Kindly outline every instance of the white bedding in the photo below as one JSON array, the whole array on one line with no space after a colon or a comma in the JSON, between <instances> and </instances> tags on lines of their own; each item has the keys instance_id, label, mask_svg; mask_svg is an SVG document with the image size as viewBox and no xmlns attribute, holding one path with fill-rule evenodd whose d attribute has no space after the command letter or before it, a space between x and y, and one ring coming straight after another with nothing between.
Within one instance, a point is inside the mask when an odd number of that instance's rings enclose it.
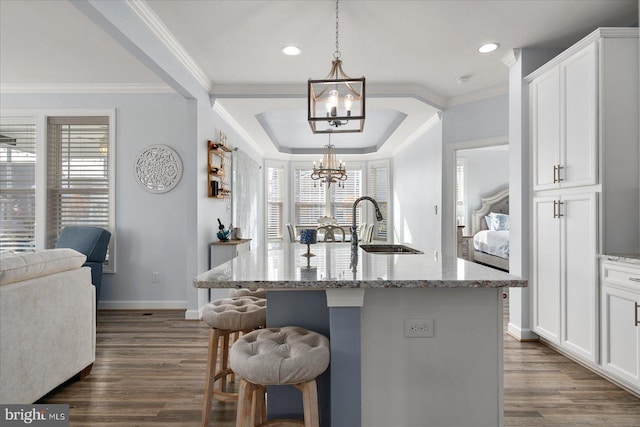
<instances>
[{"instance_id":1,"label":"white bedding","mask_svg":"<svg viewBox=\"0 0 640 427\"><path fill-rule=\"evenodd\" d=\"M508 259L509 257L509 230L499 231L482 230L475 234L473 240L475 249L498 257Z\"/></svg>"}]
</instances>

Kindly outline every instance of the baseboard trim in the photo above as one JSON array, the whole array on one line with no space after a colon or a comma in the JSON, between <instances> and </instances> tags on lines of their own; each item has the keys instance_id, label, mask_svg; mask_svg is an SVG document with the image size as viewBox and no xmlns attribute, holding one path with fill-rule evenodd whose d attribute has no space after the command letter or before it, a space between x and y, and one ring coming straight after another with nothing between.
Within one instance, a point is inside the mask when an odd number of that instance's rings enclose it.
<instances>
[{"instance_id":1,"label":"baseboard trim","mask_svg":"<svg viewBox=\"0 0 640 427\"><path fill-rule=\"evenodd\" d=\"M187 308L187 302L183 300L181 301L100 301L97 309L116 310L128 310L126 309L135 310L152 310L156 309L161 310L174 309L174 310Z\"/></svg>"},{"instance_id":2,"label":"baseboard trim","mask_svg":"<svg viewBox=\"0 0 640 427\"><path fill-rule=\"evenodd\" d=\"M533 332L532 330L528 329L523 329L509 322L508 324L507 331L508 334L519 341L525 342L526 341L538 341L538 335Z\"/></svg>"}]
</instances>

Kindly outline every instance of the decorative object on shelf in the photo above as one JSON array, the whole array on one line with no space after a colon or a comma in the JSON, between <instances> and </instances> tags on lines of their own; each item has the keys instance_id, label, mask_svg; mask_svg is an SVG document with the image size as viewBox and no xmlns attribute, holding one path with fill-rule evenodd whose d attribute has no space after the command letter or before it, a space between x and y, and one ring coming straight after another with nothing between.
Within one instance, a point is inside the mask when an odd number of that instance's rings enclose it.
<instances>
[{"instance_id":1,"label":"decorative object on shelf","mask_svg":"<svg viewBox=\"0 0 640 427\"><path fill-rule=\"evenodd\" d=\"M134 163L134 172L138 181L147 191L155 193L164 193L169 191L175 187L179 182L182 176L183 168L182 162L177 152L167 145L162 145L156 144L144 148L138 155Z\"/></svg>"},{"instance_id":2,"label":"decorative object on shelf","mask_svg":"<svg viewBox=\"0 0 640 427\"><path fill-rule=\"evenodd\" d=\"M310 245L317 243L317 233L315 229L302 229L300 237L300 243L307 245L307 252L300 256L312 257L316 255L310 252Z\"/></svg>"},{"instance_id":3,"label":"decorative object on shelf","mask_svg":"<svg viewBox=\"0 0 640 427\"><path fill-rule=\"evenodd\" d=\"M344 73L342 66L341 53L339 49L339 7L338 0L336 0L336 49L334 53L331 70L325 79L317 80L308 79L308 121L313 133L328 133L333 132L348 133L363 132L365 117L365 77L357 78L351 78Z\"/></svg>"},{"instance_id":4,"label":"decorative object on shelf","mask_svg":"<svg viewBox=\"0 0 640 427\"><path fill-rule=\"evenodd\" d=\"M213 198L230 198L231 194L229 175L226 170L232 164L228 154L234 150L227 147L227 136L220 130L217 141L207 140L208 148L208 197Z\"/></svg>"},{"instance_id":5,"label":"decorative object on shelf","mask_svg":"<svg viewBox=\"0 0 640 427\"><path fill-rule=\"evenodd\" d=\"M347 181L346 166L343 161L337 162L335 151L335 146L331 144L331 134L329 134L329 143L325 147L323 157L318 168L315 161L313 163L313 171L310 177L314 180L320 180L321 183L326 183L328 188L333 183L338 183L338 187L344 187L343 181Z\"/></svg>"},{"instance_id":6,"label":"decorative object on shelf","mask_svg":"<svg viewBox=\"0 0 640 427\"><path fill-rule=\"evenodd\" d=\"M220 230L217 232L217 236L219 240L224 242L229 241L231 233L231 229L225 229L225 226L222 224L220 219L219 218L217 219L219 224L218 229Z\"/></svg>"}]
</instances>

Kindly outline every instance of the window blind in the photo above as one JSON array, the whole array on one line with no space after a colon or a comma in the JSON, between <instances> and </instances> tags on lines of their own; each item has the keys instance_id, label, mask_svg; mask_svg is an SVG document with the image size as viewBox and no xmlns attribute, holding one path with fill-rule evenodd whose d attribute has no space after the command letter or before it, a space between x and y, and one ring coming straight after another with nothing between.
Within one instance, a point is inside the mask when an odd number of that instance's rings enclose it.
<instances>
[{"instance_id":1,"label":"window blind","mask_svg":"<svg viewBox=\"0 0 640 427\"><path fill-rule=\"evenodd\" d=\"M110 204L109 179L110 169L108 153L109 149L109 117L49 117L47 126L48 130L47 143L47 247L54 247L60 231L66 225L84 225L97 226L111 230L110 217Z\"/></svg>"},{"instance_id":2,"label":"window blind","mask_svg":"<svg viewBox=\"0 0 640 427\"><path fill-rule=\"evenodd\" d=\"M465 171L465 162L462 160L458 160L456 164L456 219L457 225L465 225L465 177L464 179Z\"/></svg>"},{"instance_id":3,"label":"window blind","mask_svg":"<svg viewBox=\"0 0 640 427\"><path fill-rule=\"evenodd\" d=\"M312 169L294 169L294 220L296 226L306 226L315 227L318 225L317 221L318 217L325 215L325 186L320 184L311 178Z\"/></svg>"},{"instance_id":4,"label":"window blind","mask_svg":"<svg viewBox=\"0 0 640 427\"><path fill-rule=\"evenodd\" d=\"M386 241L388 236L388 204L389 200L388 183L388 167L384 166L376 166L371 168L370 177L370 186L372 197L377 201L384 219L381 221L376 222L373 238L376 240L382 240Z\"/></svg>"},{"instance_id":5,"label":"window blind","mask_svg":"<svg viewBox=\"0 0 640 427\"><path fill-rule=\"evenodd\" d=\"M3 118L0 124L0 250L20 252L35 250L35 201L36 131L35 123L33 118Z\"/></svg>"},{"instance_id":6,"label":"window blind","mask_svg":"<svg viewBox=\"0 0 640 427\"><path fill-rule=\"evenodd\" d=\"M344 187L340 188L335 185L331 185L331 210L330 214L336 219L339 225L351 225L353 220L353 204L357 198L361 197L362 193L362 170L347 170L348 179L343 182ZM362 204L359 204L356 209L356 223L360 225L362 218Z\"/></svg>"},{"instance_id":7,"label":"window blind","mask_svg":"<svg viewBox=\"0 0 640 427\"><path fill-rule=\"evenodd\" d=\"M282 239L283 234L284 204L284 167L267 167L267 239Z\"/></svg>"}]
</instances>

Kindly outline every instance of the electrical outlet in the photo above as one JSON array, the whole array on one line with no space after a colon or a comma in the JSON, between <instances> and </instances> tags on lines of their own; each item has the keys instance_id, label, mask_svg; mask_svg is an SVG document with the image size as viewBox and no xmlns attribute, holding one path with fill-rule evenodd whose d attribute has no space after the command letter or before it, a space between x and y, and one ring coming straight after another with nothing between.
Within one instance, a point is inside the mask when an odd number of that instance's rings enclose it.
<instances>
[{"instance_id":1,"label":"electrical outlet","mask_svg":"<svg viewBox=\"0 0 640 427\"><path fill-rule=\"evenodd\" d=\"M152 272L152 276L151 281L153 283L159 283L160 281L160 279L159 272Z\"/></svg>"},{"instance_id":2,"label":"electrical outlet","mask_svg":"<svg viewBox=\"0 0 640 427\"><path fill-rule=\"evenodd\" d=\"M404 327L405 331L405 337L411 338L418 337L434 337L434 319L405 319Z\"/></svg>"}]
</instances>

